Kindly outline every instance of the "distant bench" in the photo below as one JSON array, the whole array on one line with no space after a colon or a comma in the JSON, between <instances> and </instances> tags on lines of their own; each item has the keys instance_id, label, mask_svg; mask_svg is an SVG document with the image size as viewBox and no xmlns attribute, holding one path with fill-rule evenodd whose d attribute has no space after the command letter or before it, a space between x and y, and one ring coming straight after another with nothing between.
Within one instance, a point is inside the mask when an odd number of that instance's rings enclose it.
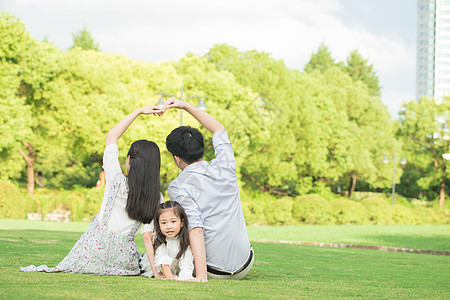
<instances>
[{"instance_id":1,"label":"distant bench","mask_svg":"<svg viewBox=\"0 0 450 300\"><path fill-rule=\"evenodd\" d=\"M53 211L48 213L43 217L41 213L28 213L27 216L28 220L41 220L48 221L65 222L69 222L70 220L70 216L71 212L70 211L60 210L55 210Z\"/></svg>"}]
</instances>

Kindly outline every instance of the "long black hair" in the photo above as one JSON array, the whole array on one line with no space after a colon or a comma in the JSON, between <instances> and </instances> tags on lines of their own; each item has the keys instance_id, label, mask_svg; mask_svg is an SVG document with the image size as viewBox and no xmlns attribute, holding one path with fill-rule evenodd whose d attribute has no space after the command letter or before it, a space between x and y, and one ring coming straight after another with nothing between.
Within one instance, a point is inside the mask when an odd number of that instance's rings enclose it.
<instances>
[{"instance_id":1,"label":"long black hair","mask_svg":"<svg viewBox=\"0 0 450 300\"><path fill-rule=\"evenodd\" d=\"M128 152L130 159L130 165L128 173L128 197L125 209L130 219L136 220L143 223L150 223L153 219L159 203L160 203L160 167L161 161L159 148L155 142L144 140L139 140L132 143Z\"/></svg>"},{"instance_id":2,"label":"long black hair","mask_svg":"<svg viewBox=\"0 0 450 300\"><path fill-rule=\"evenodd\" d=\"M155 215L154 224L155 237L154 244L154 250L156 255L156 249L161 245L166 243L166 237L162 232L159 223L159 218L163 211L169 209L173 209L174 214L179 217L183 226L182 226L178 235L180 242L180 249L175 259L180 259L186 251L189 245L188 225L188 221L187 216L184 209L178 202L174 201L167 201L160 204Z\"/></svg>"}]
</instances>

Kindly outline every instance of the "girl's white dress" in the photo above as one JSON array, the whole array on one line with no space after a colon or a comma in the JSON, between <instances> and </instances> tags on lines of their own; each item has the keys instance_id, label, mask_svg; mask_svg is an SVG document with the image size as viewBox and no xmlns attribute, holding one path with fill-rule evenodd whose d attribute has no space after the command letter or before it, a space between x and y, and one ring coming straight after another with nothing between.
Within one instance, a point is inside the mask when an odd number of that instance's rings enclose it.
<instances>
[{"instance_id":1,"label":"girl's white dress","mask_svg":"<svg viewBox=\"0 0 450 300\"><path fill-rule=\"evenodd\" d=\"M140 257L134 239L142 224L129 218L125 209L128 193L128 187L125 176L123 174L118 159L119 152L116 144L110 144L105 149L103 160L103 167L105 171L106 183L105 191L100 213L94 217L86 232L79 239L70 252L56 267L52 268L42 265L37 267L33 265L27 267L19 268L25 272L65 272L104 275L140 275L140 270L139 263Z\"/></svg>"},{"instance_id":2,"label":"girl's white dress","mask_svg":"<svg viewBox=\"0 0 450 300\"><path fill-rule=\"evenodd\" d=\"M178 236L174 238L166 238L167 244L163 244L159 246L156 250L155 255L155 265L158 271L161 272L161 265L169 265L172 273L175 275L178 275L178 280L182 280L193 279L194 259L190 246L188 248L183 256L178 260L176 257L180 249L179 237ZM145 252L140 263L143 270L144 271L143 276L152 277L153 274L150 263L147 256Z\"/></svg>"}]
</instances>

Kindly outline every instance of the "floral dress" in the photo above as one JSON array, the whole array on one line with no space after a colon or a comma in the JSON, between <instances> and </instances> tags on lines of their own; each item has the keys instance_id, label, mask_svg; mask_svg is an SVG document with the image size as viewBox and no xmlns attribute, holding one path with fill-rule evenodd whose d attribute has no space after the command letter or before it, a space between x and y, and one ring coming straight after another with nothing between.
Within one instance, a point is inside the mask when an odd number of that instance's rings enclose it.
<instances>
[{"instance_id":1,"label":"floral dress","mask_svg":"<svg viewBox=\"0 0 450 300\"><path fill-rule=\"evenodd\" d=\"M113 179L106 203L103 208L103 214L99 214L94 217L86 232L78 240L70 252L56 267L50 268L45 265L37 266L32 265L20 268L21 271L28 272L64 272L103 275L140 275L139 260L140 256L137 249L134 239L142 224L137 220L131 230L126 234L120 234L114 230L108 228L107 223L110 216L116 194L121 184L126 184L125 176L119 172Z\"/></svg>"}]
</instances>

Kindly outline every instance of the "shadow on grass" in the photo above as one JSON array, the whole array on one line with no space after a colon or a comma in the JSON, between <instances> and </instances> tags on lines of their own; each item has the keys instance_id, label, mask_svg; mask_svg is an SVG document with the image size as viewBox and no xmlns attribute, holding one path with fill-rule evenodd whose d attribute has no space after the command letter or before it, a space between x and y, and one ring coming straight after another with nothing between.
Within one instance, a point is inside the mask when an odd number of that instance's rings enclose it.
<instances>
[{"instance_id":1,"label":"shadow on grass","mask_svg":"<svg viewBox=\"0 0 450 300\"><path fill-rule=\"evenodd\" d=\"M450 239L446 236L437 235L429 236L425 237L420 235L402 235L397 234L393 235L385 235L367 236L366 238L372 242L370 243L381 246L385 246L403 248L430 250L446 251L450 250Z\"/></svg>"}]
</instances>

